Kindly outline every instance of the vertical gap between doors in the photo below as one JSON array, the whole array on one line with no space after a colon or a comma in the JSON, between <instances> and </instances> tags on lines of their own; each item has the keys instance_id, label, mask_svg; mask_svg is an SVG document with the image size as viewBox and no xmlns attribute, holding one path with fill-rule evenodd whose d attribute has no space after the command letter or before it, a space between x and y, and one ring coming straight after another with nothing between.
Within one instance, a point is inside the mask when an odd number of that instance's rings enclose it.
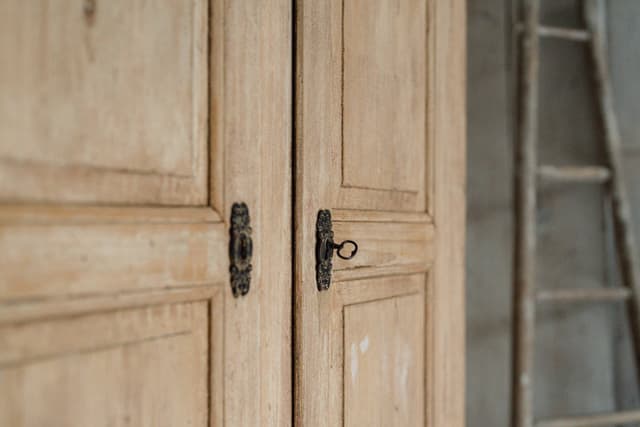
<instances>
[{"instance_id":1,"label":"vertical gap between doors","mask_svg":"<svg viewBox=\"0 0 640 427\"><path fill-rule=\"evenodd\" d=\"M296 294L296 229L295 225L296 211L296 172L297 168L296 149L296 115L297 93L296 89L297 75L297 0L291 0L291 80L290 78L291 90L290 110L291 116L291 214L290 216L291 224L290 230L291 236L291 290L291 344L290 348L291 354L291 415L292 425L296 424L295 415L296 387L296 365L295 361L296 357L295 351L296 347L296 308L295 304Z\"/></svg>"}]
</instances>

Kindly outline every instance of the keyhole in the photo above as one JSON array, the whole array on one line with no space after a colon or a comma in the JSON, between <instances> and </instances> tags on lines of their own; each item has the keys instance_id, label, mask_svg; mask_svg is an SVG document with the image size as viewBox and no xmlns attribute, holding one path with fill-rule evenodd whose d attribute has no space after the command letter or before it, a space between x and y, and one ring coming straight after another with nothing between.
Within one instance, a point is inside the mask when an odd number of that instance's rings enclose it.
<instances>
[{"instance_id":1,"label":"keyhole","mask_svg":"<svg viewBox=\"0 0 640 427\"><path fill-rule=\"evenodd\" d=\"M332 242L328 242L326 241L322 243L322 258L323 260L327 260L331 259L333 250Z\"/></svg>"},{"instance_id":2,"label":"keyhole","mask_svg":"<svg viewBox=\"0 0 640 427\"><path fill-rule=\"evenodd\" d=\"M245 235L241 235L240 240L240 257L242 260L246 260L248 256L248 250L247 239Z\"/></svg>"}]
</instances>

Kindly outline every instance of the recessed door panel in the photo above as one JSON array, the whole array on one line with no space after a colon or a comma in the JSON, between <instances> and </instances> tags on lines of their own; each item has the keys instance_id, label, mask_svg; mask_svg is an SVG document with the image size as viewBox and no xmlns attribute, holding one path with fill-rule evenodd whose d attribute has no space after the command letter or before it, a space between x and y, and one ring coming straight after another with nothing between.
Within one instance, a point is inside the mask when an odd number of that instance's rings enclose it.
<instances>
[{"instance_id":1,"label":"recessed door panel","mask_svg":"<svg viewBox=\"0 0 640 427\"><path fill-rule=\"evenodd\" d=\"M427 0L396 1L388 0L345 0L343 6L343 134L343 186L384 191L418 193L424 189L425 181L427 133L427 83L428 79L427 58Z\"/></svg>"},{"instance_id":2,"label":"recessed door panel","mask_svg":"<svg viewBox=\"0 0 640 427\"><path fill-rule=\"evenodd\" d=\"M59 202L204 205L207 200L207 43L208 12L207 1L103 1L97 0L54 2L9 0L0 5L0 154L0 198L7 200Z\"/></svg>"},{"instance_id":3,"label":"recessed door panel","mask_svg":"<svg viewBox=\"0 0 640 427\"><path fill-rule=\"evenodd\" d=\"M344 310L344 426L424 426L424 411L422 403L424 396L424 306L423 293L401 297L396 297L346 306Z\"/></svg>"},{"instance_id":4,"label":"recessed door panel","mask_svg":"<svg viewBox=\"0 0 640 427\"><path fill-rule=\"evenodd\" d=\"M318 121L315 125L299 129L301 138L323 147L323 152L318 154L318 170L331 196L331 206L335 208L414 213L429 211L432 199L433 171L433 144L432 121L434 38L429 36L433 18L433 2L428 0L414 0L399 2L384 0L330 0L324 5L305 5L306 11L317 15L314 19L322 20L325 40L312 41L302 38L302 44L323 44L322 48L309 48L300 60L305 62L299 72L316 74L312 80L303 80L301 84L318 92L312 99L301 98L298 107L299 116Z\"/></svg>"},{"instance_id":5,"label":"recessed door panel","mask_svg":"<svg viewBox=\"0 0 640 427\"><path fill-rule=\"evenodd\" d=\"M196 302L118 311L55 321L30 323L26 325L0 328L0 340L3 350L0 359L0 393L3 397L0 402L0 425L20 427L53 426L165 426L190 425L203 427L207 425L209 401L208 384L209 311L207 302Z\"/></svg>"}]
</instances>

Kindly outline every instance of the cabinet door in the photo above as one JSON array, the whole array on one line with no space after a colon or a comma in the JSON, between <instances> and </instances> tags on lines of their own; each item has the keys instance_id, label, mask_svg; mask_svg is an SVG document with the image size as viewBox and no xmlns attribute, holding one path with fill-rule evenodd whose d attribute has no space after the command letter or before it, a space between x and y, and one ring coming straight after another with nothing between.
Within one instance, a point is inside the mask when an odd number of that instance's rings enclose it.
<instances>
[{"instance_id":1,"label":"cabinet door","mask_svg":"<svg viewBox=\"0 0 640 427\"><path fill-rule=\"evenodd\" d=\"M291 424L291 253L291 3L287 0L208 1L138 0L4 1L0 5L0 397L0 426L238 426ZM251 288L245 296L233 297L229 276L229 216L234 202L245 202L249 209L253 242Z\"/></svg>"},{"instance_id":2,"label":"cabinet door","mask_svg":"<svg viewBox=\"0 0 640 427\"><path fill-rule=\"evenodd\" d=\"M340 425L351 426L463 426L464 381L464 294L463 290L465 93L465 13L463 0L297 0L296 184L295 343L295 419L298 426ZM318 289L316 273L316 222L321 209L330 209L335 243L348 239L356 242L360 249L351 261L333 257L332 281L329 290Z\"/></svg>"}]
</instances>

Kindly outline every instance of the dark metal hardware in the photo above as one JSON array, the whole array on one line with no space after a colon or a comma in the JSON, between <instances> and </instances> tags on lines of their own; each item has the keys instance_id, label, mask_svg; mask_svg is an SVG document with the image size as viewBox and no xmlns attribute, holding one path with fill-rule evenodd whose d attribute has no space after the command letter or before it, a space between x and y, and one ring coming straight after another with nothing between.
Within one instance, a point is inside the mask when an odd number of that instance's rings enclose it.
<instances>
[{"instance_id":1,"label":"dark metal hardware","mask_svg":"<svg viewBox=\"0 0 640 427\"><path fill-rule=\"evenodd\" d=\"M334 250L341 259L348 260L352 259L356 254L358 250L358 246L356 242L352 240L346 240L338 244L333 241L334 236L332 226L331 214L329 210L320 210L318 213L316 227L316 277L317 287L319 291L328 290L331 283L332 265L332 261ZM341 254L346 245L352 245L351 252L347 255Z\"/></svg>"},{"instance_id":2,"label":"dark metal hardware","mask_svg":"<svg viewBox=\"0 0 640 427\"><path fill-rule=\"evenodd\" d=\"M337 250L336 253L341 259L348 260L352 259L356 254L358 250L358 246L356 242L352 240L346 240L337 245L334 244L334 248ZM341 252L345 245L346 245L348 244L352 245L352 250L350 254L345 256L346 255L341 254Z\"/></svg>"},{"instance_id":3,"label":"dark metal hardware","mask_svg":"<svg viewBox=\"0 0 640 427\"><path fill-rule=\"evenodd\" d=\"M318 213L316 227L316 277L317 287L319 291L328 290L331 282L333 246L333 233L332 228L331 215L329 210L320 210Z\"/></svg>"},{"instance_id":4,"label":"dark metal hardware","mask_svg":"<svg viewBox=\"0 0 640 427\"><path fill-rule=\"evenodd\" d=\"M231 210L230 225L230 241L229 246L230 268L229 267L231 287L234 297L244 296L249 292L251 279L252 264L251 264L253 245L251 233L249 209L245 203L234 203Z\"/></svg>"}]
</instances>

